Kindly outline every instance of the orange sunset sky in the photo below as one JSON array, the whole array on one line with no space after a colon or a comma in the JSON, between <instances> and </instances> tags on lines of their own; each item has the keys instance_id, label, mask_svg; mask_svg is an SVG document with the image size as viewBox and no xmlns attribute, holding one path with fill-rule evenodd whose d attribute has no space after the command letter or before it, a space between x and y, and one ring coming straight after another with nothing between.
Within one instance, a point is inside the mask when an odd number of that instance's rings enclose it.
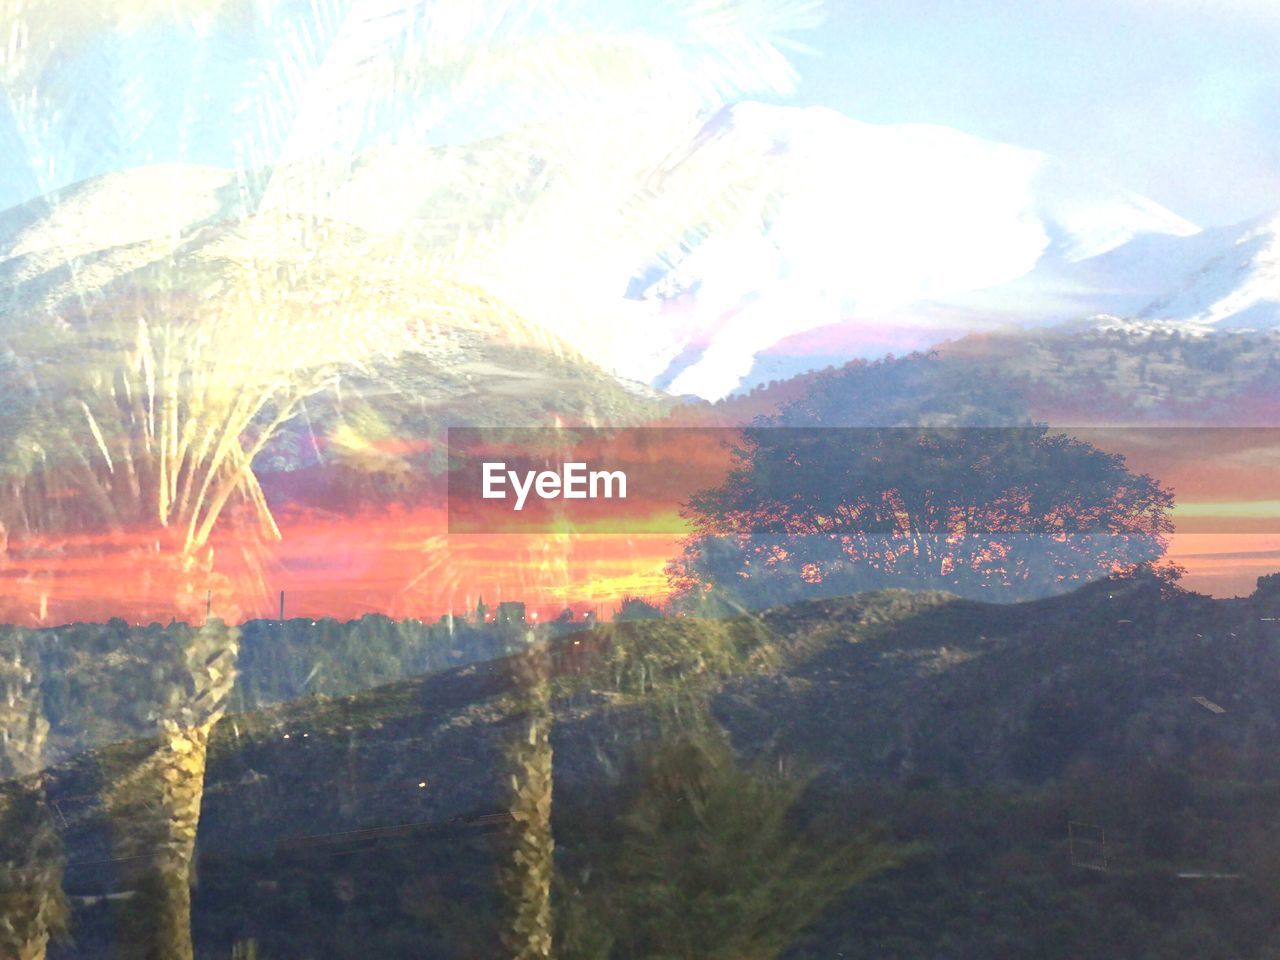
<instances>
[{"instance_id":1,"label":"orange sunset sky","mask_svg":"<svg viewBox=\"0 0 1280 960\"><path fill-rule=\"evenodd\" d=\"M232 516L195 569L175 570L154 531L141 530L9 544L9 560L0 573L0 619L36 626L120 616L137 623L199 617L208 601L214 614L233 620L276 614L279 591L285 591L287 616L354 618L372 612L433 619L446 612L469 613L478 601L524 600L539 617L553 616L566 606L607 615L625 594L660 599L668 592L664 566L677 554L684 530L678 516L679 500L713 482L728 462L725 450L675 430L666 443L649 449L650 464L678 479L665 499L628 501L629 533L606 523L605 532L450 533L447 511L440 504L341 511L286 503L275 508L279 540L252 534ZM1069 432L1106 450L1125 453L1132 469L1153 474L1174 489L1177 499L1169 558L1187 568L1184 587L1222 597L1250 593L1258 576L1280 568L1280 431L1260 429L1136 430L1080 428ZM578 531L593 529L589 519Z\"/></svg>"}]
</instances>

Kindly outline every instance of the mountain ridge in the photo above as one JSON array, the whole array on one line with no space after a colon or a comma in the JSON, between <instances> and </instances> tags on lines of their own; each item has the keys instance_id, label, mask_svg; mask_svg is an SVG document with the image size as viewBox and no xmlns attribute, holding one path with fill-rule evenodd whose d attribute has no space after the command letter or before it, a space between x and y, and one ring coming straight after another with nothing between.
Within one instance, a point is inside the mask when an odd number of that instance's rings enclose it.
<instances>
[{"instance_id":1,"label":"mountain ridge","mask_svg":"<svg viewBox=\"0 0 1280 960\"><path fill-rule=\"evenodd\" d=\"M245 255L288 265L332 253L409 286L423 265L459 263L481 283L491 279L513 310L623 380L646 383L671 394L716 399L826 364L921 349L969 334L1066 324L1158 326L1195 333L1216 329L1270 329L1280 323L1280 216L1272 214L1231 226L1202 229L1144 197L1072 170L1047 154L928 124L869 124L821 107L793 108L746 102L722 109L675 138L663 162L636 177L629 190L669 205L711 184L722 194L692 216L706 219L677 249L644 251L615 238L606 242L562 312L550 308L571 278L542 277L552 265L534 241L549 208L572 185L572 163L550 130L527 130L465 146L379 148L339 163L317 161L245 176L211 167L161 165L102 175L0 214L0 273L8 282L10 308L54 309L141 268L208 259L210 238L240 239ZM590 250L572 231L596 229L562 223L570 250ZM515 222L509 241L492 242L492 232ZM276 185L265 208L260 180ZM402 202L370 205L370 198L393 195Z\"/></svg>"},{"instance_id":2,"label":"mountain ridge","mask_svg":"<svg viewBox=\"0 0 1280 960\"><path fill-rule=\"evenodd\" d=\"M1248 600L1211 600L1138 578L1101 582L1057 598L1003 606L895 591L795 604L728 621L642 621L609 625L564 637L548 648L557 861L570 892L582 880L573 865L602 853L595 831L626 824L619 792L656 790L634 758L667 746L678 751L708 722L723 730L733 763L749 777L793 777L808 786L801 816L827 812L845 830L881 822L913 855L867 889L855 887L811 927L787 957L828 956L866 939L892 957L925 955L945 946L960 956L992 956L993 945L1020 944L1009 956L1113 951L1142 935L1180 943L1195 933L1162 919L1169 898L1211 920L1214 934L1254 957L1275 933L1274 912L1258 914L1254 897L1268 897L1274 839L1264 832L1278 768L1268 744L1280 722L1270 688L1280 671L1274 642L1279 599L1261 588ZM193 917L202 942L223 946L254 928L276 956L298 956L364 911L378 918L370 942L413 927L413 906L396 910L395 888L462 858L475 877L491 877L504 848L466 844L474 825L506 830L507 739L522 708L515 661L493 661L406 680L340 699L310 698L252 714L228 715L213 732L199 844L201 875ZM48 771L49 798L66 806L67 887L84 898L75 918L78 956L105 956L111 927L91 897L111 888L110 864L102 865L103 812L86 799L147 749L141 742L97 750ZM1177 873L1198 869L1234 875L1242 901L1205 915L1201 891ZM331 884L355 886L348 907L296 922L286 905L310 888L313 901ZM1127 908L1113 924L1054 925L1063 909L1114 909L1117 901ZM1108 853L1072 841L1068 821L1111 838ZM898 908L866 914L866 899L895 895ZM731 663L766 647L773 651L744 673ZM468 886L456 906L481 912L485 902ZM418 956L423 943L406 936L404 954ZM1002 910L1000 924L980 921L991 909ZM705 694L710 716L695 708Z\"/></svg>"}]
</instances>

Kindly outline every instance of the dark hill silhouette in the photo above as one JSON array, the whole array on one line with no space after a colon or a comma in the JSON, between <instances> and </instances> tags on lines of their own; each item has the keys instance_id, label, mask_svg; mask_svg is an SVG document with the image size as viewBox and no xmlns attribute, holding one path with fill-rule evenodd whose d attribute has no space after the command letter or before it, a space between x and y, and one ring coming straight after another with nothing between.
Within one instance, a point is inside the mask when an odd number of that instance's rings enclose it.
<instances>
[{"instance_id":1,"label":"dark hill silhouette","mask_svg":"<svg viewBox=\"0 0 1280 960\"><path fill-rule=\"evenodd\" d=\"M1184 592L1156 577L1136 576L1033 602L996 605L901 590L801 603L723 621L638 620L555 639L546 650L554 754L557 915L562 926L608 915L637 937L672 933L622 922L643 907L636 874L612 870L614 843L626 844L642 810L655 817L671 795L652 775L697 776L713 798L721 783L798 783L792 815L830 838L860 836L877 823L899 865L864 875L789 943L785 956L878 955L1035 956L1126 955L1140 945L1162 957L1208 941L1232 956L1261 956L1277 933L1272 820L1280 710L1272 691L1280 680L1280 600L1265 581L1251 598L1224 602ZM199 948L225 957L233 941L251 938L271 957L347 956L330 945L354 935L380 956L472 956L497 921L492 878L505 830L503 742L519 713L519 674L495 660L336 699L316 698L222 720L211 738L193 918ZM65 813L66 887L74 898L112 891L101 812L86 800L144 747L125 743L95 751L49 772L49 794ZM76 957L106 956L111 910L72 901ZM750 849L812 856L803 832ZM722 727L736 774L712 745ZM725 806L757 827L751 811Z\"/></svg>"}]
</instances>

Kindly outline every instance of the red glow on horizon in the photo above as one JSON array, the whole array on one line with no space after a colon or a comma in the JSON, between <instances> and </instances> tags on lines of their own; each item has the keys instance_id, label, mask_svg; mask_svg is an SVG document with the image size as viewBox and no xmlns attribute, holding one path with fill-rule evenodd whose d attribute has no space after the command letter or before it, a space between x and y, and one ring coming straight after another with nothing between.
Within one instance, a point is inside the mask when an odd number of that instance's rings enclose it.
<instances>
[{"instance_id":1,"label":"red glow on horizon","mask_svg":"<svg viewBox=\"0 0 1280 960\"><path fill-rule=\"evenodd\" d=\"M491 607L505 600L521 600L541 620L552 620L567 606L576 612L612 609L625 594L662 599L667 594L663 567L678 551L679 534L515 535L446 535L442 508L398 509L346 517L287 511L276 517L283 535L279 542L241 541L224 533L200 558L183 570L173 554L158 547L154 532L141 531L10 544L9 560L0 571L0 621L35 626L81 621L101 622L116 615L132 623L203 620L207 602L213 615L233 622L276 617L279 591L285 591L287 617L354 619L369 613L433 620L447 613L470 616L481 597Z\"/></svg>"},{"instance_id":2,"label":"red glow on horizon","mask_svg":"<svg viewBox=\"0 0 1280 960\"><path fill-rule=\"evenodd\" d=\"M183 562L163 529L134 529L22 539L11 533L0 559L0 622L35 626L120 617L134 623L202 620L206 610L228 621L276 617L279 591L285 591L287 617L354 619L368 613L433 620L444 614L471 615L481 596L490 607L507 600L523 601L539 620L552 620L566 607L608 615L627 594L661 602L671 591L663 569L679 553L681 532L630 534L449 534L444 506L327 509L286 502L274 506L282 539L266 540L249 521L229 513L207 549ZM1101 448L1123 447L1131 469L1156 475L1173 488L1180 506L1209 502L1245 505L1280 482L1280 467L1256 435L1209 431L1197 450L1146 447L1116 431L1073 431ZM1250 594L1257 576L1280 569L1280 518L1174 513L1177 526L1167 558L1186 567L1185 588L1220 596ZM678 457L698 487L712 480L711 466L726 463L719 449L694 470L696 450L663 449L665 457ZM675 511L676 503L652 500L628 506L639 511Z\"/></svg>"}]
</instances>

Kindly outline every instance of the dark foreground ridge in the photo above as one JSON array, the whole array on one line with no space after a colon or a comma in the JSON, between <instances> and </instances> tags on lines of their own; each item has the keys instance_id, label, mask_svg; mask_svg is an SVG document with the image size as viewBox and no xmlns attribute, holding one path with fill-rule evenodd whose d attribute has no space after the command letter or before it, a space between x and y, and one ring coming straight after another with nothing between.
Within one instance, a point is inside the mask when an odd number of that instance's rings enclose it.
<instances>
[{"instance_id":1,"label":"dark foreground ridge","mask_svg":"<svg viewBox=\"0 0 1280 960\"><path fill-rule=\"evenodd\" d=\"M915 958L1264 957L1280 935L1280 839L1273 816L1280 796L1280 595L1264 589L1244 600L1213 600L1139 578L1104 582L1049 600L1001 606L898 591L798 604L726 621L659 620L618 623L550 641L539 677L551 706L559 957L730 956L712 944L681 953L670 945L715 925L691 903L734 918L737 956ZM472 664L339 699L313 698L221 720L212 736L199 836L193 915L197 956L229 957L234 944L253 941L263 958L498 956L498 873L511 829L508 734L527 708L525 657ZM85 753L51 771L49 788L65 846L74 945L53 948L52 957L108 957L121 894L97 794L147 746L133 741ZM813 916L793 931L754 901L771 873L815 875L814 850L875 836L857 848L866 865L825 887ZM757 808L786 793L776 824L725 798L749 795ZM755 889L731 888L735 877L755 878Z\"/></svg>"}]
</instances>

